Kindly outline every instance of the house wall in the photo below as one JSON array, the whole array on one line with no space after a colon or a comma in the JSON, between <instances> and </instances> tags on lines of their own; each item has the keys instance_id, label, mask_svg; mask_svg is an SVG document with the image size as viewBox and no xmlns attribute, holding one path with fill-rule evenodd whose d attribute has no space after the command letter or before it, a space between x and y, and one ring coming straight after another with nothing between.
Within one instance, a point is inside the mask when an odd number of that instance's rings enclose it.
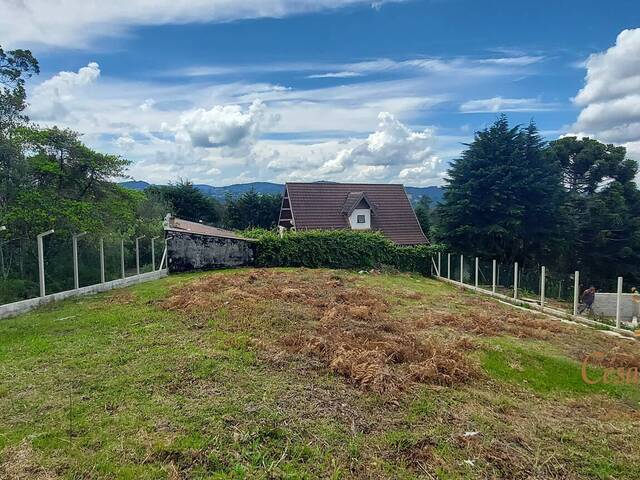
<instances>
[{"instance_id":1,"label":"house wall","mask_svg":"<svg viewBox=\"0 0 640 480\"><path fill-rule=\"evenodd\" d=\"M248 265L252 264L254 257L253 242L247 240L201 235L185 232L167 231L167 245L168 267L170 273L198 270L205 270Z\"/></svg>"},{"instance_id":2,"label":"house wall","mask_svg":"<svg viewBox=\"0 0 640 480\"><path fill-rule=\"evenodd\" d=\"M358 230L371 229L371 214L370 209L362 209L356 208L352 213L349 218L350 224L352 229ZM365 223L357 224L357 215L365 215Z\"/></svg>"}]
</instances>

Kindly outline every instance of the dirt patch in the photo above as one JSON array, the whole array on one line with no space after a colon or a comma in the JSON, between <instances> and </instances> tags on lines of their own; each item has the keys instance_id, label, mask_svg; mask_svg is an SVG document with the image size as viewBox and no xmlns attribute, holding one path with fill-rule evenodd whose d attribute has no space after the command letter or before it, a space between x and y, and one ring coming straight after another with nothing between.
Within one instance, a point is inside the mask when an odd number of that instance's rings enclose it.
<instances>
[{"instance_id":1,"label":"dirt patch","mask_svg":"<svg viewBox=\"0 0 640 480\"><path fill-rule=\"evenodd\" d=\"M14 447L7 448L2 452L0 464L0 480L52 480L58 478L55 474L47 471L38 463L36 452L32 448L30 444L26 440Z\"/></svg>"}]
</instances>

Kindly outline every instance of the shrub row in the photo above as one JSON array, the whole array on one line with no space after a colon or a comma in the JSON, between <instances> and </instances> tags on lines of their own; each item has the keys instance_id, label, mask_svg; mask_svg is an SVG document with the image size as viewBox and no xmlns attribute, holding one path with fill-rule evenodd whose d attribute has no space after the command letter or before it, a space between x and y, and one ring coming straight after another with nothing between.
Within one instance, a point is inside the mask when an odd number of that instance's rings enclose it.
<instances>
[{"instance_id":1,"label":"shrub row","mask_svg":"<svg viewBox=\"0 0 640 480\"><path fill-rule=\"evenodd\" d=\"M440 247L423 245L417 246L399 246L386 239L380 232L361 232L349 230L287 232L282 238L275 232L257 229L243 232L244 235L258 240L255 250L255 264L260 267L299 266L314 268L323 267L329 268L364 269L392 267L402 271L411 271L428 275L431 271L431 256L437 254Z\"/></svg>"}]
</instances>

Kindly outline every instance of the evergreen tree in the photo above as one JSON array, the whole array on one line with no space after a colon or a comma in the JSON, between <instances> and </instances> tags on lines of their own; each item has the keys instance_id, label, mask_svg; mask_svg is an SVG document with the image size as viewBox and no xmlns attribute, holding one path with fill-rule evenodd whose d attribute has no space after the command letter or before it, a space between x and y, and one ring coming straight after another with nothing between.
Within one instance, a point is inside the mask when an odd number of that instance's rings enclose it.
<instances>
[{"instance_id":1,"label":"evergreen tree","mask_svg":"<svg viewBox=\"0 0 640 480\"><path fill-rule=\"evenodd\" d=\"M419 223L421 227L424 234L428 237L430 237L431 231L431 200L428 196L424 195L420 197L420 198L414 210Z\"/></svg>"},{"instance_id":2,"label":"evergreen tree","mask_svg":"<svg viewBox=\"0 0 640 480\"><path fill-rule=\"evenodd\" d=\"M558 165L543 154L543 143L533 122L525 130L518 126L510 127L504 114L491 127L476 133L474 140L463 153L461 157L453 162L449 171L442 205L439 209L439 230L441 239L453 249L462 253L511 262L537 261L547 255L558 234L560 203L562 193Z\"/></svg>"}]
</instances>

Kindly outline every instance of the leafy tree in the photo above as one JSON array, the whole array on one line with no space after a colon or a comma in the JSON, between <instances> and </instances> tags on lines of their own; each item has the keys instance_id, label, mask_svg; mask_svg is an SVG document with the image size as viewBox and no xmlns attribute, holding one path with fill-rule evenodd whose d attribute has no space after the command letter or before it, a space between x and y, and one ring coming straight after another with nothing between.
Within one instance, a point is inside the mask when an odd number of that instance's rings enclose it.
<instances>
[{"instance_id":1,"label":"leafy tree","mask_svg":"<svg viewBox=\"0 0 640 480\"><path fill-rule=\"evenodd\" d=\"M172 213L177 216L184 219L198 222L200 221L212 224L217 223L221 217L220 212L221 208L219 203L214 199L205 195L193 185L193 183L187 180L180 180L178 183L165 186L152 186L147 189L152 195L159 195L165 201L172 206Z\"/></svg>"},{"instance_id":2,"label":"leafy tree","mask_svg":"<svg viewBox=\"0 0 640 480\"><path fill-rule=\"evenodd\" d=\"M14 50L5 52L0 45L0 134L7 134L8 130L16 125L25 123L28 119L23 113L26 107L26 100L25 79L39 73L39 64L29 50Z\"/></svg>"},{"instance_id":3,"label":"leafy tree","mask_svg":"<svg viewBox=\"0 0 640 480\"><path fill-rule=\"evenodd\" d=\"M277 225L282 199L281 195L260 195L253 188L236 199L227 194L225 205L225 227L233 229L262 228L269 229L273 228Z\"/></svg>"},{"instance_id":4,"label":"leafy tree","mask_svg":"<svg viewBox=\"0 0 640 480\"><path fill-rule=\"evenodd\" d=\"M626 157L626 148L605 144L589 138L566 137L550 143L545 155L561 166L563 184L565 191L564 209L566 221L563 227L563 237L567 247L562 260L566 270L577 268L594 283L602 283L621 274L635 282L640 281L640 193L634 180L638 172L638 162Z\"/></svg>"},{"instance_id":5,"label":"leafy tree","mask_svg":"<svg viewBox=\"0 0 640 480\"><path fill-rule=\"evenodd\" d=\"M548 255L558 234L559 208L562 196L558 164L543 154L543 143L534 124L530 124L524 129L519 126L510 127L505 116L500 116L492 126L476 133L474 140L450 168L442 205L439 209L438 235L452 248L463 253L506 261L533 262Z\"/></svg>"},{"instance_id":6,"label":"leafy tree","mask_svg":"<svg viewBox=\"0 0 640 480\"><path fill-rule=\"evenodd\" d=\"M431 205L432 201L428 196L422 195L415 207L415 212L416 216L424 234L428 237L430 236L431 228Z\"/></svg>"}]
</instances>

